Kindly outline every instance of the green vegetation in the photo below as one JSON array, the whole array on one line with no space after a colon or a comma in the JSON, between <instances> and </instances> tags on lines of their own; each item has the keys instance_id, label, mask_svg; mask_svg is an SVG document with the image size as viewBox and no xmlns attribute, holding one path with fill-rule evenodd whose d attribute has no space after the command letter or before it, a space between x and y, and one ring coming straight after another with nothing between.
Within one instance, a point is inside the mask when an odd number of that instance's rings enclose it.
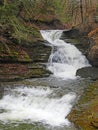
<instances>
[{"instance_id":1,"label":"green vegetation","mask_svg":"<svg viewBox=\"0 0 98 130\"><path fill-rule=\"evenodd\" d=\"M17 43L21 43L22 41L26 41L31 42L35 40L33 39L39 38L41 37L38 30L39 30L37 26L35 25L39 22L50 22L54 20L55 19L59 19L63 22L68 21L68 19L69 18L65 17L66 5L66 0L64 0L61 2L60 0L56 1L58 0L49 1L51 0L18 0L18 1L16 0L12 1L4 0L4 3L2 0L2 4L0 6L0 24L2 27L6 29L9 28L8 31L9 37L12 38L17 39L15 40L19 42Z\"/></svg>"},{"instance_id":2,"label":"green vegetation","mask_svg":"<svg viewBox=\"0 0 98 130\"><path fill-rule=\"evenodd\" d=\"M24 41L30 42L34 42L37 39L41 38L39 31L39 29L37 25L36 24L40 22L43 22L48 23L56 19L58 19L63 22L68 21L71 19L67 17L66 16L66 9L67 5L66 4L66 0L62 0L62 2L59 0L58 1L56 0L51 1L49 0L14 0L15 1L9 0L2 0L0 4L0 24L3 28L4 30L8 30L7 35L10 39L17 39L13 41L15 41L18 43L20 43Z\"/></svg>"},{"instance_id":3,"label":"green vegetation","mask_svg":"<svg viewBox=\"0 0 98 130\"><path fill-rule=\"evenodd\" d=\"M17 39L19 43L23 40L27 40L28 42L32 42L34 37L37 38L35 37L40 37L37 29L33 27L28 26L24 21L19 15L20 8L21 2L21 1L16 2L15 0L14 2L8 3L6 2L5 4L5 1L3 6L0 6L0 23L3 27L3 28L7 29L5 28L9 28L8 32L11 38L13 38Z\"/></svg>"},{"instance_id":4,"label":"green vegetation","mask_svg":"<svg viewBox=\"0 0 98 130\"><path fill-rule=\"evenodd\" d=\"M35 37L33 36L37 37L38 35L38 31L36 29L29 26L26 26L21 19L15 18L17 17L12 17L10 20L10 22L14 30L14 34L13 32L12 36L20 41L18 42L21 42L21 40L27 40L27 38L29 42L32 42L32 36Z\"/></svg>"},{"instance_id":5,"label":"green vegetation","mask_svg":"<svg viewBox=\"0 0 98 130\"><path fill-rule=\"evenodd\" d=\"M89 23L91 23L95 20L91 19L94 17L95 12L94 10L98 5L98 3L96 3L96 7L94 2L88 2L87 4L85 0L81 0L82 2L81 4L80 1L68 0L44 0L13 0L1 0L0 5L0 28L1 26L4 31L0 32L6 34L6 39L10 38L12 42L12 40L16 43L32 43L42 38L39 31L41 27L44 28L45 24L51 26L52 22L56 20L60 21L62 25L66 23L70 25L75 27L81 24L84 24L85 22L85 26L90 26ZM89 17L89 14L91 14L91 17ZM95 16L96 18L96 22L97 20L97 16Z\"/></svg>"}]
</instances>

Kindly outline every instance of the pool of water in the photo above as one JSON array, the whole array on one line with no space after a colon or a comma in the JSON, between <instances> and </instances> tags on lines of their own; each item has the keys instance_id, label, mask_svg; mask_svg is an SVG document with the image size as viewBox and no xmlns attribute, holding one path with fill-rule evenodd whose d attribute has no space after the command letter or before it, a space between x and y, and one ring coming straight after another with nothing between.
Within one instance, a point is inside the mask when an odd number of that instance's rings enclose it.
<instances>
[{"instance_id":1,"label":"pool of water","mask_svg":"<svg viewBox=\"0 0 98 130\"><path fill-rule=\"evenodd\" d=\"M2 83L0 89L0 96L1 94L0 101L0 130L51 130L79 130L74 124L67 119L67 116L70 112L72 108L75 104L85 89L91 81L89 79L85 79L79 78L72 80L66 80L62 79L51 76L47 78L34 79L26 80L19 82Z\"/></svg>"}]
</instances>

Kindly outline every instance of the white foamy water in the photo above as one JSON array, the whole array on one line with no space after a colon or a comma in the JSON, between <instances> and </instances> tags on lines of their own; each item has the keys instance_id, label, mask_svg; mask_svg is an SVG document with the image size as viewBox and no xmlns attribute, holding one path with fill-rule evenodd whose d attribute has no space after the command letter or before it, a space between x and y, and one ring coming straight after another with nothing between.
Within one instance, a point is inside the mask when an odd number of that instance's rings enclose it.
<instances>
[{"instance_id":1,"label":"white foamy water","mask_svg":"<svg viewBox=\"0 0 98 130\"><path fill-rule=\"evenodd\" d=\"M42 86L35 86L29 87L31 86L26 87L18 86L20 87L12 88L14 89L9 88L4 91L4 95L3 96L0 100L0 123L27 123L37 123L41 122L41 123L50 125L51 126L56 127L54 126L70 125L70 123L66 117L70 112L74 102L76 98L76 94L71 92L66 94L64 94L64 92L70 92L65 90L69 88L65 86L64 90L62 94L62 88L59 89L60 93L56 92L55 88L46 87ZM63 31L57 30L54 30L50 31L41 31L42 36L45 40L49 41L53 48L49 59L48 68L53 74L54 76L66 79L72 78L72 79L76 77L76 73L77 69L87 66L89 66L89 64L86 58L82 54L74 45L68 44L63 41L58 38L60 38Z\"/></svg>"},{"instance_id":2,"label":"white foamy water","mask_svg":"<svg viewBox=\"0 0 98 130\"><path fill-rule=\"evenodd\" d=\"M8 89L5 93L3 97L0 101L0 108L2 111L0 114L0 121L4 122L5 123L21 123L25 122L29 123L40 122L53 126L69 125L70 124L66 117L69 113L72 107L72 104L76 97L77 96L73 93L69 93L61 97L52 97L52 96L54 92L52 89L43 87L42 86L32 87L23 87L19 86L22 88Z\"/></svg>"},{"instance_id":3,"label":"white foamy water","mask_svg":"<svg viewBox=\"0 0 98 130\"><path fill-rule=\"evenodd\" d=\"M62 40L60 40L60 38L62 34L63 31L61 30L42 30L40 31L43 38L49 42L52 46L53 47L52 52L49 59L48 68L53 74L54 76L59 77L66 79L71 79L76 78L76 71L80 68L87 67L85 66L90 66L90 64L89 64L87 59L86 58L75 46L65 42Z\"/></svg>"}]
</instances>

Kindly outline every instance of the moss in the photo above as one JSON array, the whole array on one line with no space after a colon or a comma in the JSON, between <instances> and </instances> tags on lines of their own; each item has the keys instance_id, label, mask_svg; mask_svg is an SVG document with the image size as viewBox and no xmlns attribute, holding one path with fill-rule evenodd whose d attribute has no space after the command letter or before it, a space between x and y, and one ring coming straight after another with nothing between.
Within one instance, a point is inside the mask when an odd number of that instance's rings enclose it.
<instances>
[{"instance_id":1,"label":"moss","mask_svg":"<svg viewBox=\"0 0 98 130\"><path fill-rule=\"evenodd\" d=\"M75 44L75 45L80 44L80 39L66 39L66 42L70 43Z\"/></svg>"},{"instance_id":2,"label":"moss","mask_svg":"<svg viewBox=\"0 0 98 130\"><path fill-rule=\"evenodd\" d=\"M12 64L8 63L10 64L6 63L8 64L0 64L0 69L1 67L0 72L0 81L4 82L8 81L6 82L21 80L29 78L37 78L46 77L50 75L50 72L45 69L42 65L29 63L30 64L26 64L20 63L22 64L18 64L10 63Z\"/></svg>"},{"instance_id":3,"label":"moss","mask_svg":"<svg viewBox=\"0 0 98 130\"><path fill-rule=\"evenodd\" d=\"M82 129L80 130L97 130L98 128L98 81L96 81L96 82L88 87L82 96L77 104L78 105L74 108L73 109L70 115L69 114L69 119L72 121Z\"/></svg>"},{"instance_id":4,"label":"moss","mask_svg":"<svg viewBox=\"0 0 98 130\"><path fill-rule=\"evenodd\" d=\"M13 55L18 56L19 54L20 53L13 51L15 52L12 52Z\"/></svg>"},{"instance_id":5,"label":"moss","mask_svg":"<svg viewBox=\"0 0 98 130\"><path fill-rule=\"evenodd\" d=\"M29 77L33 78L34 77L45 77L50 75L50 71L47 70L42 66L38 64L32 64L28 67L29 69Z\"/></svg>"},{"instance_id":6,"label":"moss","mask_svg":"<svg viewBox=\"0 0 98 130\"><path fill-rule=\"evenodd\" d=\"M32 61L29 56L26 52L22 50L21 55L19 52L18 59L19 61L30 62Z\"/></svg>"},{"instance_id":7,"label":"moss","mask_svg":"<svg viewBox=\"0 0 98 130\"><path fill-rule=\"evenodd\" d=\"M27 61L31 61L31 60L28 54L26 53L25 52L24 60Z\"/></svg>"},{"instance_id":8,"label":"moss","mask_svg":"<svg viewBox=\"0 0 98 130\"><path fill-rule=\"evenodd\" d=\"M17 50L12 50L10 54L13 60L15 60L21 62L31 62L31 58L29 56L26 51L22 50L19 50L15 51Z\"/></svg>"}]
</instances>

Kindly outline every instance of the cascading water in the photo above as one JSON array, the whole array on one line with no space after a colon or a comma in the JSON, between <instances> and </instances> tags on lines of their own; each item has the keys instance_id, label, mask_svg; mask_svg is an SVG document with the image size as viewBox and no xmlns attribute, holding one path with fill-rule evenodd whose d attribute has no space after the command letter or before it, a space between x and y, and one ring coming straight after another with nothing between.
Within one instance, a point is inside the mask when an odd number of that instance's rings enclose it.
<instances>
[{"instance_id":1,"label":"cascading water","mask_svg":"<svg viewBox=\"0 0 98 130\"><path fill-rule=\"evenodd\" d=\"M47 30L49 31L45 30L46 31L42 30L41 30L41 33L44 39L48 41L52 46L53 47L52 52L49 59L48 68L53 74L54 76L66 79L71 79L76 78L76 71L80 68L88 66L90 66L90 65L87 60L85 56L83 55L82 54L75 46L67 43L62 40L60 40L60 38L62 34L63 31L61 30Z\"/></svg>"},{"instance_id":2,"label":"cascading water","mask_svg":"<svg viewBox=\"0 0 98 130\"><path fill-rule=\"evenodd\" d=\"M80 79L72 80L63 80L62 78L66 79L71 78L75 78L76 73L77 69L85 66L89 66L89 64L87 60L75 46L73 45L68 44L63 41L59 39L63 31L55 30L51 30L53 31L41 31L41 33L44 39L48 41L52 46L53 47L52 52L50 56L48 65L48 69L53 72L54 76L59 77L61 77L59 79L51 76L47 78L37 79L28 80L21 82L20 80L19 84L15 82L15 83L10 84L10 82L8 87L4 85L4 91L2 95L2 97L0 97L0 130L13 130L14 128L18 130L24 129L29 130L74 130L78 129L68 121L67 116L70 112L72 107L81 91L82 88L83 90L83 84L77 82ZM22 128L21 125L25 126L25 128ZM80 85L81 84L82 87L79 87ZM1 94L1 89L0 92ZM10 127L9 129L7 128Z\"/></svg>"},{"instance_id":3,"label":"cascading water","mask_svg":"<svg viewBox=\"0 0 98 130\"><path fill-rule=\"evenodd\" d=\"M33 87L35 86L29 87L25 87L19 86L22 88L7 89L5 92L4 96L0 101L0 110L4 110L4 111L0 113L0 121L4 122L5 123L27 123L42 122L43 124L47 124L53 126L69 125L70 123L65 117L67 116L70 111L72 107L72 103L76 97L75 93L69 93L60 97L53 97L53 96L55 93L56 92L51 89L46 87L41 86Z\"/></svg>"}]
</instances>

